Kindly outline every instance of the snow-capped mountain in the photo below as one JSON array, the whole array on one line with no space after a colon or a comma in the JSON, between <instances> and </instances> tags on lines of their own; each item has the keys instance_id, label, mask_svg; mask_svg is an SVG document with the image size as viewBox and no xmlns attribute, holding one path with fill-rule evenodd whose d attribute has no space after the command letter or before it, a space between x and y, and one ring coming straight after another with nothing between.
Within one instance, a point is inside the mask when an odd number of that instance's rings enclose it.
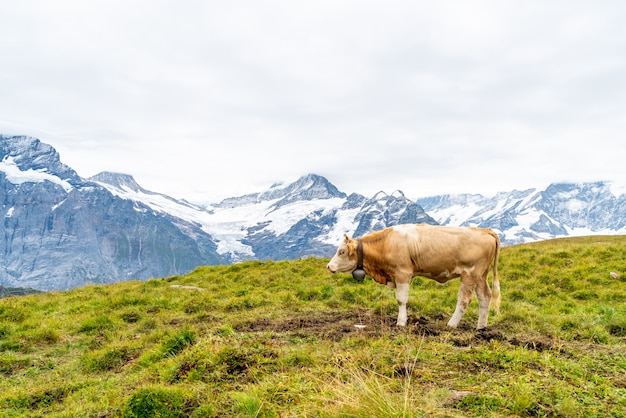
<instances>
[{"instance_id":1,"label":"snow-capped mountain","mask_svg":"<svg viewBox=\"0 0 626 418\"><path fill-rule=\"evenodd\" d=\"M196 224L213 237L217 245L217 251L228 263L249 259L291 259L309 256L331 256L345 233L358 236L399 223L437 223L414 202L406 198L401 192L397 191L390 195L380 192L370 199L358 194L347 195L341 192L324 177L313 174L306 175L291 184L275 184L266 191L237 197L228 198L219 203L204 208L141 189L128 175L119 180L111 173L90 178L120 198L143 203L152 209Z\"/></svg>"},{"instance_id":2,"label":"snow-capped mountain","mask_svg":"<svg viewBox=\"0 0 626 418\"><path fill-rule=\"evenodd\" d=\"M358 237L375 230L402 223L427 223L490 227L498 231L505 245L571 235L626 233L626 190L610 183L554 184L543 190L533 189L500 193L492 197L468 194L435 196L411 201L400 190L389 194L380 192L371 197L341 192L324 177L310 173L291 183L274 185L265 191L226 199L215 205L201 206L144 189L130 175L106 172L84 179L63 163L55 149L29 136L0 136L0 215L3 219L0 246L0 286L30 288L42 290L74 288L89 283L102 283L183 274L200 265L226 264L248 259L292 259L309 256L330 257L345 233Z\"/></svg>"},{"instance_id":3,"label":"snow-capped mountain","mask_svg":"<svg viewBox=\"0 0 626 418\"><path fill-rule=\"evenodd\" d=\"M388 195L382 192L369 199L357 194L346 195L324 178L313 174L307 175L290 184L276 184L264 192L226 199L218 204L205 207L143 189L130 175L104 172L85 180L62 162L54 148L32 137L0 136L0 215L5 214L2 229L5 238L0 244L0 286L27 287L43 290L72 288L89 283L102 283L183 274L200 265L223 264L248 259L290 259L308 256L330 256L344 233L357 235L401 222L435 222L417 204L398 192Z\"/></svg>"},{"instance_id":4,"label":"snow-capped mountain","mask_svg":"<svg viewBox=\"0 0 626 418\"><path fill-rule=\"evenodd\" d=\"M119 198L97 183L79 177L75 171L60 162L58 153L50 146L30 137L0 137L0 215L3 219L0 244L0 286L13 287L27 287L43 290L72 288L89 283L103 283L134 279L144 279L188 272L200 264L214 264L225 261L217 252L212 237L192 222L153 210L142 202Z\"/></svg>"},{"instance_id":5,"label":"snow-capped mountain","mask_svg":"<svg viewBox=\"0 0 626 418\"><path fill-rule=\"evenodd\" d=\"M499 193L492 197L471 194L443 195L417 199L417 203L439 223L445 225L454 225L488 227L498 231L504 244L508 245L560 237L572 236L626 233L626 189L608 181L576 184L553 184L542 190L534 189Z\"/></svg>"}]
</instances>

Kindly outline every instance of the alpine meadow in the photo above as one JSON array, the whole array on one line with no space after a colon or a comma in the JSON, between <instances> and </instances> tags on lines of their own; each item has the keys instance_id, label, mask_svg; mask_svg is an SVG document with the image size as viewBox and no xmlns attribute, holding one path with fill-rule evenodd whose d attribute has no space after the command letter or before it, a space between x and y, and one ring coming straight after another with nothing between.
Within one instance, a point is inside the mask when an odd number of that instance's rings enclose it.
<instances>
[{"instance_id":1,"label":"alpine meadow","mask_svg":"<svg viewBox=\"0 0 626 418\"><path fill-rule=\"evenodd\" d=\"M331 275L325 268L328 259L310 258L287 261L247 261L226 266L199 267L189 274L145 281L132 281L0 299L0 414L4 417L311 417L626 417L626 236L593 236L551 240L502 248L499 264L502 302L499 314L492 310L487 330L475 331L478 309L475 297L457 330L445 326L455 307L459 280L444 284L418 277L411 282L407 327L396 327L397 306L393 291L370 280L358 283L348 274Z\"/></svg>"}]
</instances>

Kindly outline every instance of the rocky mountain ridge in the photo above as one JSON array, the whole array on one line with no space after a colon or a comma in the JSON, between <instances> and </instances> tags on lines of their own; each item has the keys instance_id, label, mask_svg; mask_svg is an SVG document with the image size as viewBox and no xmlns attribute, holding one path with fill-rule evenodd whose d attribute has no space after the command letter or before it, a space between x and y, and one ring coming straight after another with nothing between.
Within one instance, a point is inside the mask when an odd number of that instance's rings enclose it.
<instances>
[{"instance_id":1,"label":"rocky mountain ridge","mask_svg":"<svg viewBox=\"0 0 626 418\"><path fill-rule=\"evenodd\" d=\"M195 223L214 238L218 251L226 262L235 262L247 259L291 259L309 256L331 256L344 233L359 235L400 223L437 223L414 202L406 198L401 192L397 191L389 195L381 191L370 199L355 193L348 195L341 192L324 177L309 173L290 184L276 184L263 192L225 199L221 202L203 207L175 200L166 196L146 191L138 192L127 186L115 187L121 180L109 178L108 182L99 181L100 185L119 197L144 203L154 210Z\"/></svg>"},{"instance_id":2,"label":"rocky mountain ridge","mask_svg":"<svg viewBox=\"0 0 626 418\"><path fill-rule=\"evenodd\" d=\"M346 194L320 175L308 174L291 183L274 185L265 191L226 199L217 204L202 206L143 189L131 175L107 172L85 179L61 161L55 149L35 138L0 136L0 214L3 220L0 245L0 286L44 290L73 288L91 283L103 283L183 274L200 265L226 264L248 259L292 259L309 256L330 257L344 234L357 237L390 226L405 223L421 223L491 227L499 233L505 245L571 235L626 234L626 194L612 183L554 184L543 190L535 189L499 193L491 197L468 194L436 196L410 200L400 190L389 194L382 191L369 198L356 193Z\"/></svg>"},{"instance_id":3,"label":"rocky mountain ridge","mask_svg":"<svg viewBox=\"0 0 626 418\"><path fill-rule=\"evenodd\" d=\"M155 212L141 202L118 198L95 182L82 178L73 170L62 163L56 150L34 138L0 136L0 214L2 222L0 246L0 286L38 289L43 290L72 288L89 283L106 283L124 280L158 277L190 271L198 265L223 262L210 235L188 221L175 218L162 212Z\"/></svg>"},{"instance_id":4,"label":"rocky mountain ridge","mask_svg":"<svg viewBox=\"0 0 626 418\"><path fill-rule=\"evenodd\" d=\"M62 162L56 150L38 139L24 136L0 136L0 213L3 217L0 266L0 286L45 290L73 288L91 283L105 283L135 279L139 280L186 273L200 265L225 264L247 259L279 259L331 255L342 234L383 228L396 222L434 222L417 204L397 192L389 196L382 193L371 199L355 194L348 196L322 177L311 173L288 185L277 184L261 193L227 199L216 205L204 207L144 189L130 175L104 172L85 180Z\"/></svg>"},{"instance_id":5,"label":"rocky mountain ridge","mask_svg":"<svg viewBox=\"0 0 626 418\"><path fill-rule=\"evenodd\" d=\"M626 194L624 189L611 182L594 182L590 183L564 183L552 184L543 190L533 188L521 191L502 192L490 197L474 194L444 195L417 199L417 203L442 225L453 225L487 227L498 231L504 244L509 245L560 237L607 234L626 234Z\"/></svg>"}]
</instances>

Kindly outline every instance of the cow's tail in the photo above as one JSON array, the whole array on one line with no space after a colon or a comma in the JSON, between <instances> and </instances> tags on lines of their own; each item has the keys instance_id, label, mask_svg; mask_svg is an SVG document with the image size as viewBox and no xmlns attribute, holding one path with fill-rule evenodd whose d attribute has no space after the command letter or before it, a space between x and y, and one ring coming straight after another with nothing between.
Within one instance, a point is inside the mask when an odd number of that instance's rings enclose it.
<instances>
[{"instance_id":1,"label":"cow's tail","mask_svg":"<svg viewBox=\"0 0 626 418\"><path fill-rule=\"evenodd\" d=\"M500 286L498 276L498 262L500 251L501 245L499 237L496 232L492 232L496 242L495 255L493 266L492 294L491 301L494 307L497 312L499 311L501 299L500 296Z\"/></svg>"}]
</instances>

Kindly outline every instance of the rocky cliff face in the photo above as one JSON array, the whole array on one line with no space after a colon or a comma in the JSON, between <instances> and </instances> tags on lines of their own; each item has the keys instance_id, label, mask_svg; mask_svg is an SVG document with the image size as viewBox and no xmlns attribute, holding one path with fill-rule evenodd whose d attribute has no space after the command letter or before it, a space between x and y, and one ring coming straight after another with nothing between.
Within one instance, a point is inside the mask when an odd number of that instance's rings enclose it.
<instances>
[{"instance_id":1,"label":"rocky cliff face","mask_svg":"<svg viewBox=\"0 0 626 418\"><path fill-rule=\"evenodd\" d=\"M210 236L192 225L186 225L190 231L183 231L184 222L176 219L178 226L168 214L157 213L141 203L117 197L96 183L82 179L70 168L61 163L55 150L35 139L26 137L0 137L0 203L0 216L3 220L0 244L0 285L41 289L67 289L91 283L104 283L133 279L143 280L152 277L161 277L190 271L199 264L223 262Z\"/></svg>"}]
</instances>

